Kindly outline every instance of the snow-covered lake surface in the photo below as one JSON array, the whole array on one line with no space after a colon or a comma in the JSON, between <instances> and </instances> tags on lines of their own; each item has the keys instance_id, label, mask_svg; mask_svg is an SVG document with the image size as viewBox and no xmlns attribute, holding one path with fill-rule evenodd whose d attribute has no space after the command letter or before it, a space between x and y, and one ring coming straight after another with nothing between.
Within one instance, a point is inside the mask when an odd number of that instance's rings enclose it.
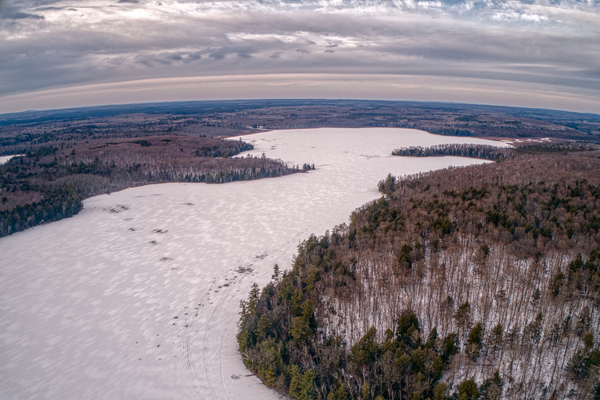
<instances>
[{"instance_id":1,"label":"snow-covered lake surface","mask_svg":"<svg viewBox=\"0 0 600 400\"><path fill-rule=\"evenodd\" d=\"M1 156L0 157L0 165L1 165L5 163L9 160L14 157L18 157L23 155L20 154L19 155Z\"/></svg>"},{"instance_id":2,"label":"snow-covered lake surface","mask_svg":"<svg viewBox=\"0 0 600 400\"><path fill-rule=\"evenodd\" d=\"M240 299L245 299L253 281L262 287L270 278L275 262L287 270L299 242L313 233L318 235L347 220L352 210L377 197L376 183L389 173L399 175L482 162L463 158L407 158L390 156L393 149L404 146L450 143L483 143L499 146L503 143L475 139L437 136L414 130L396 129L328 129L272 131L243 137L255 145L253 152L297 164L314 163L317 169L305 174L221 185L191 184L163 184L136 188L88 199L81 213L72 218L41 226L0 239L0 399L275 399L280 397L245 370L235 343Z\"/></svg>"}]
</instances>

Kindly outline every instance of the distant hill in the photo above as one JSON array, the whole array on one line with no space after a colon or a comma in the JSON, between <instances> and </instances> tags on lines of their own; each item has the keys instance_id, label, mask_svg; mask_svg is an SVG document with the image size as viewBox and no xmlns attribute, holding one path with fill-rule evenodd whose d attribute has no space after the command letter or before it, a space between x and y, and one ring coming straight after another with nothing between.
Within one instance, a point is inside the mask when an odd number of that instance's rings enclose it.
<instances>
[{"instance_id":1,"label":"distant hill","mask_svg":"<svg viewBox=\"0 0 600 400\"><path fill-rule=\"evenodd\" d=\"M169 119L172 131L187 134L194 130L210 135L229 135L243 133L248 128L280 129L322 127L399 127L421 129L437 134L467 136L550 137L585 140L600 140L600 114L578 113L554 110L466 104L429 102L354 100L285 99L274 100L197 101L116 105L41 111L31 111L0 115L0 138L8 136L17 128L21 131L51 123L64 123L81 126L92 123L109 123L113 119L129 115L136 115L136 120L156 124L157 116L164 116L162 123Z\"/></svg>"}]
</instances>

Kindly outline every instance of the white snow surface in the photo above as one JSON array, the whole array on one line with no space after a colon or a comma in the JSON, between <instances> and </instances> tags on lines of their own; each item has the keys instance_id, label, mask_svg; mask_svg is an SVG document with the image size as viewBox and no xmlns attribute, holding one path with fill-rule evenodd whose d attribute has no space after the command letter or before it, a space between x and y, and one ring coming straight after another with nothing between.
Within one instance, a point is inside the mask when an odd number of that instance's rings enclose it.
<instances>
[{"instance_id":1,"label":"white snow surface","mask_svg":"<svg viewBox=\"0 0 600 400\"><path fill-rule=\"evenodd\" d=\"M4 164L9 160L14 157L18 157L23 155L21 154L17 154L19 155L0 156L0 165Z\"/></svg>"},{"instance_id":2,"label":"white snow surface","mask_svg":"<svg viewBox=\"0 0 600 400\"><path fill-rule=\"evenodd\" d=\"M451 143L478 143L502 146L501 142L432 135L421 131L391 128L325 129L272 131L242 137L256 146L252 153L299 164L315 164L317 170L283 177L218 185L173 183L140 187L87 199L83 210L76 216L0 239L0 399L278 399L280 395L260 383L244 366L235 341L240 300L245 299L253 281L262 287L269 281L275 262L287 270L299 243L313 233L319 235L346 220L355 208L380 196L375 186L389 173L400 175L483 162L479 160L452 157L414 158L390 156L393 149L405 146Z\"/></svg>"}]
</instances>

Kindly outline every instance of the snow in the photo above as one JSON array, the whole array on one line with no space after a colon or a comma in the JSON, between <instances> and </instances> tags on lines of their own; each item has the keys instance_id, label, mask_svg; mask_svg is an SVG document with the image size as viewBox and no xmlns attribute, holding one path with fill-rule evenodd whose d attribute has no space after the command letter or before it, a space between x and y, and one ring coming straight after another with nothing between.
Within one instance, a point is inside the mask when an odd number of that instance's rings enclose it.
<instances>
[{"instance_id":1,"label":"snow","mask_svg":"<svg viewBox=\"0 0 600 400\"><path fill-rule=\"evenodd\" d=\"M312 233L320 234L345 221L355 208L380 196L376 189L377 182L389 173L400 175L483 162L479 160L452 157L416 158L390 156L397 147L451 143L476 143L503 146L497 142L476 139L438 136L415 130L385 128L353 129L324 128L264 132L242 137L256 146L251 153L281 159L295 164L314 163L317 169L305 174L220 185L172 183L140 187L87 199L83 210L75 217L34 228L0 239L0 398L21 399L277 399L279 395L265 386L244 367L235 343L240 299L245 299L253 281L262 286L269 281L275 262L287 270L298 244Z\"/></svg>"},{"instance_id":2,"label":"snow","mask_svg":"<svg viewBox=\"0 0 600 400\"><path fill-rule=\"evenodd\" d=\"M14 157L24 156L21 154L17 154L19 155L0 156L0 165L4 164L9 160Z\"/></svg>"}]
</instances>

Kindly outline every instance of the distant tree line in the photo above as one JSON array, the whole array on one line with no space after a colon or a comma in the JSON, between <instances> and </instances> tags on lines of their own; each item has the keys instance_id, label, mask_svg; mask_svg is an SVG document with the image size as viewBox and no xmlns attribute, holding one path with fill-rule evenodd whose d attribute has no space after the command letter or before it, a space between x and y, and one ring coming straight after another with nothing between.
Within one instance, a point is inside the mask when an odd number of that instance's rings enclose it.
<instances>
[{"instance_id":1,"label":"distant tree line","mask_svg":"<svg viewBox=\"0 0 600 400\"><path fill-rule=\"evenodd\" d=\"M502 160L510 157L513 153L512 149L486 145L460 144L442 144L428 147L414 146L395 149L392 153L393 155L402 156L424 157L437 156L455 156L477 158L491 160Z\"/></svg>"},{"instance_id":2,"label":"distant tree line","mask_svg":"<svg viewBox=\"0 0 600 400\"><path fill-rule=\"evenodd\" d=\"M445 144L429 146L430 147L415 146L405 147L393 150L392 154L399 156L427 157L436 156L458 156L484 159L488 160L501 161L518 154L537 154L560 153L566 154L570 152L588 152L600 150L600 144L589 142L580 142L574 141L561 143L525 142L515 143L516 147L500 147L487 145L465 144Z\"/></svg>"},{"instance_id":3,"label":"distant tree line","mask_svg":"<svg viewBox=\"0 0 600 400\"><path fill-rule=\"evenodd\" d=\"M600 150L600 144L592 142L570 141L571 142L557 143L541 143L529 142L520 145L514 149L515 153L526 154L568 153L571 152L587 152Z\"/></svg>"}]
</instances>

